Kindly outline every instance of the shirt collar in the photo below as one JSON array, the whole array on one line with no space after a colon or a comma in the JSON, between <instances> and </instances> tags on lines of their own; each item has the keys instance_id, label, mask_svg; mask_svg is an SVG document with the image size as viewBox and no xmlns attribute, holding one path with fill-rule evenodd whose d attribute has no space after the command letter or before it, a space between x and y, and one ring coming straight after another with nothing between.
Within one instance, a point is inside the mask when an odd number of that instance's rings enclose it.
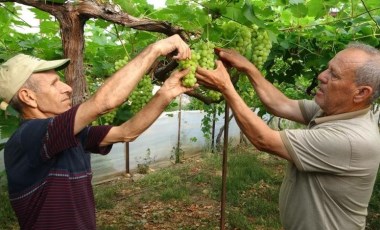
<instances>
[{"instance_id":1,"label":"shirt collar","mask_svg":"<svg viewBox=\"0 0 380 230\"><path fill-rule=\"evenodd\" d=\"M327 116L323 116L323 111L321 110L318 112L316 117L310 122L310 126L312 126L326 122L330 121L341 120L345 120L353 118L367 114L370 110L371 108L370 106L366 108L361 110L345 113Z\"/></svg>"}]
</instances>

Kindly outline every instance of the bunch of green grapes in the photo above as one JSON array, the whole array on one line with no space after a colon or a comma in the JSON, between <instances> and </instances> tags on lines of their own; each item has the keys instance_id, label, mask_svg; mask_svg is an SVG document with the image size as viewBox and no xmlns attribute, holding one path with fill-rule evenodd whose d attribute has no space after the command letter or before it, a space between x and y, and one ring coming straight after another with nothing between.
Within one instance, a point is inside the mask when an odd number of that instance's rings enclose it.
<instances>
[{"instance_id":1,"label":"bunch of green grapes","mask_svg":"<svg viewBox=\"0 0 380 230\"><path fill-rule=\"evenodd\" d=\"M263 68L262 67L267 59L268 56L272 47L272 44L269 38L268 33L264 30L253 24L252 29L252 55L250 60L259 68Z\"/></svg>"},{"instance_id":2,"label":"bunch of green grapes","mask_svg":"<svg viewBox=\"0 0 380 230\"><path fill-rule=\"evenodd\" d=\"M129 97L131 111L135 114L148 103L152 95L153 85L151 79L149 75L145 75L140 81L136 87L132 92Z\"/></svg>"},{"instance_id":3,"label":"bunch of green grapes","mask_svg":"<svg viewBox=\"0 0 380 230\"><path fill-rule=\"evenodd\" d=\"M116 115L116 110L114 110L112 111L107 113L99 117L94 121L93 120L92 125L96 126L97 125L112 125L113 123L113 121Z\"/></svg>"},{"instance_id":4,"label":"bunch of green grapes","mask_svg":"<svg viewBox=\"0 0 380 230\"><path fill-rule=\"evenodd\" d=\"M182 69L189 69L189 73L185 76L184 76L182 80L182 84L186 87L190 87L194 86L197 80L195 77L195 72L198 65L198 60L200 59L200 55L193 50L192 51L191 59L181 60L179 62L179 68Z\"/></svg>"},{"instance_id":5,"label":"bunch of green grapes","mask_svg":"<svg viewBox=\"0 0 380 230\"><path fill-rule=\"evenodd\" d=\"M222 94L220 92L212 90L208 90L207 92L207 96L212 99L212 100L217 101L221 98Z\"/></svg>"},{"instance_id":6,"label":"bunch of green grapes","mask_svg":"<svg viewBox=\"0 0 380 230\"><path fill-rule=\"evenodd\" d=\"M184 69L189 68L190 72L183 78L182 83L185 87L190 87L194 86L196 82L195 73L197 67L199 66L206 69L210 70L214 69L215 65L215 56L214 52L215 44L209 41L205 42L206 41L201 41L194 44L192 50L192 55L191 59L179 61L179 68ZM220 99L221 93L213 90L203 89L203 93L208 97L216 101Z\"/></svg>"},{"instance_id":7,"label":"bunch of green grapes","mask_svg":"<svg viewBox=\"0 0 380 230\"><path fill-rule=\"evenodd\" d=\"M195 77L195 72L197 67L200 66L207 69L214 69L215 63L215 59L214 50L215 44L211 42L207 42L201 41L194 45L191 51L192 55L191 54L191 59L179 61L179 68L181 69L185 69L189 68L190 72L182 79L182 84L186 87L193 87L197 81Z\"/></svg>"},{"instance_id":8,"label":"bunch of green grapes","mask_svg":"<svg viewBox=\"0 0 380 230\"><path fill-rule=\"evenodd\" d=\"M129 56L127 54L124 58L117 61L116 61L114 65L115 65L114 70L116 71L120 69L127 64L129 60Z\"/></svg>"},{"instance_id":9,"label":"bunch of green grapes","mask_svg":"<svg viewBox=\"0 0 380 230\"><path fill-rule=\"evenodd\" d=\"M244 56L257 66L260 69L266 61L272 47L272 45L267 32L263 29L260 29L257 25L253 25L250 27L245 26L233 21L230 21L222 24L223 36L228 42L226 46L234 49Z\"/></svg>"},{"instance_id":10,"label":"bunch of green grapes","mask_svg":"<svg viewBox=\"0 0 380 230\"><path fill-rule=\"evenodd\" d=\"M239 52L241 55L245 56L249 59L251 58L250 54L252 49L251 38L251 29L245 26L234 21L229 21L227 22L222 24L223 36L224 38L228 40L228 42L227 46L232 48Z\"/></svg>"},{"instance_id":11,"label":"bunch of green grapes","mask_svg":"<svg viewBox=\"0 0 380 230\"><path fill-rule=\"evenodd\" d=\"M198 65L209 70L210 70L214 69L215 65L215 56L214 51L215 45L213 42L207 41L209 42L200 41L194 45L194 49L197 54L198 52L200 56L198 61Z\"/></svg>"}]
</instances>

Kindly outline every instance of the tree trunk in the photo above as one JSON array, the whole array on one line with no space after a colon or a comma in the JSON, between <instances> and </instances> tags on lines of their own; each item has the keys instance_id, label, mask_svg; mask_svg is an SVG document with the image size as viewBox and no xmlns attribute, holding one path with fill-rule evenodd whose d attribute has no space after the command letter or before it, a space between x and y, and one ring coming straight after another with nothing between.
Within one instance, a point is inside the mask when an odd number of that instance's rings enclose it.
<instances>
[{"instance_id":1,"label":"tree trunk","mask_svg":"<svg viewBox=\"0 0 380 230\"><path fill-rule=\"evenodd\" d=\"M70 11L66 12L62 12L55 14L60 24L60 31L62 40L62 44L65 57L69 57L71 61L69 66L65 70L66 81L73 89L73 96L72 94L73 105L76 105L84 101L88 95L85 74L83 63L84 46L85 42L84 37L84 26L88 18L84 17L80 15L75 11Z\"/></svg>"}]
</instances>

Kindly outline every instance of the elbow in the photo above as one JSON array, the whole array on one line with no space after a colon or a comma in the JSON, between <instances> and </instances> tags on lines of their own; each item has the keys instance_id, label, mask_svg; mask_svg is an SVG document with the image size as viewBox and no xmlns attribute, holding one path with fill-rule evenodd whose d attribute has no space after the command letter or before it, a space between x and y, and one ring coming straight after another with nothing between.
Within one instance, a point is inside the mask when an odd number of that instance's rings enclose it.
<instances>
[{"instance_id":1,"label":"elbow","mask_svg":"<svg viewBox=\"0 0 380 230\"><path fill-rule=\"evenodd\" d=\"M272 146L273 139L268 136L269 137L265 137L264 135L260 135L255 137L255 140L253 144L259 151L266 152L272 152L273 150L273 144Z\"/></svg>"},{"instance_id":2,"label":"elbow","mask_svg":"<svg viewBox=\"0 0 380 230\"><path fill-rule=\"evenodd\" d=\"M115 101L110 99L110 97L101 97L96 95L92 98L93 102L92 104L97 108L99 116L107 113L112 111L118 107L118 105Z\"/></svg>"},{"instance_id":3,"label":"elbow","mask_svg":"<svg viewBox=\"0 0 380 230\"><path fill-rule=\"evenodd\" d=\"M137 139L140 135L140 133L132 132L130 130L126 129L123 130L123 134L122 136L123 142L132 142Z\"/></svg>"},{"instance_id":4,"label":"elbow","mask_svg":"<svg viewBox=\"0 0 380 230\"><path fill-rule=\"evenodd\" d=\"M123 138L123 142L132 142L137 139L139 135L134 135L136 136L126 136Z\"/></svg>"},{"instance_id":5,"label":"elbow","mask_svg":"<svg viewBox=\"0 0 380 230\"><path fill-rule=\"evenodd\" d=\"M266 151L267 149L266 142L263 137L264 136L258 136L254 138L256 139L251 143L260 151Z\"/></svg>"}]
</instances>

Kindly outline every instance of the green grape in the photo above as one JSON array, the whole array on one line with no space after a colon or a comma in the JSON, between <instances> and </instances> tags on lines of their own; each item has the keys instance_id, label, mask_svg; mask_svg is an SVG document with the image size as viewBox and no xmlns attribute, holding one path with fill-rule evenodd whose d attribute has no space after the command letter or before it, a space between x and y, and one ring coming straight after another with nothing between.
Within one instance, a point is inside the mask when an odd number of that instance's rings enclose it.
<instances>
[{"instance_id":1,"label":"green grape","mask_svg":"<svg viewBox=\"0 0 380 230\"><path fill-rule=\"evenodd\" d=\"M152 95L153 85L149 76L150 75L145 75L140 81L136 87L132 92L129 97L130 106L132 113L136 114L136 113L144 107L149 101Z\"/></svg>"},{"instance_id":2,"label":"green grape","mask_svg":"<svg viewBox=\"0 0 380 230\"><path fill-rule=\"evenodd\" d=\"M257 66L259 69L263 67L264 62L266 61L272 47L272 45L267 32L255 25L250 27L244 26L234 21L230 21L222 24L223 36L228 42L226 46L234 49L244 56Z\"/></svg>"},{"instance_id":3,"label":"green grape","mask_svg":"<svg viewBox=\"0 0 380 230\"><path fill-rule=\"evenodd\" d=\"M198 60L198 65L202 67L210 70L214 69L215 63L215 57L214 52L215 44L211 42L207 41L209 42L200 41L200 42L195 44L194 47L195 51L200 54L200 56Z\"/></svg>"},{"instance_id":4,"label":"green grape","mask_svg":"<svg viewBox=\"0 0 380 230\"><path fill-rule=\"evenodd\" d=\"M182 69L189 69L189 73L185 76L184 76L182 80L182 84L186 87L193 87L195 84L196 83L195 72L198 65L198 61L200 58L200 54L193 50L192 51L191 59L181 60L179 62L179 68Z\"/></svg>"},{"instance_id":5,"label":"green grape","mask_svg":"<svg viewBox=\"0 0 380 230\"><path fill-rule=\"evenodd\" d=\"M115 65L114 70L116 71L120 69L127 64L129 60L129 56L125 56L124 58L117 61L116 61L114 65Z\"/></svg>"},{"instance_id":6,"label":"green grape","mask_svg":"<svg viewBox=\"0 0 380 230\"><path fill-rule=\"evenodd\" d=\"M252 34L252 56L250 60L259 68L262 68L265 62L266 61L272 47L272 45L267 32L264 30L253 24L252 29L253 33Z\"/></svg>"},{"instance_id":7,"label":"green grape","mask_svg":"<svg viewBox=\"0 0 380 230\"><path fill-rule=\"evenodd\" d=\"M209 41L205 42L206 41L200 41L194 44L192 50L192 55L191 59L187 60L183 60L179 61L179 69L185 69L189 67L190 71L182 80L182 84L186 87L193 87L197 80L195 76L195 72L197 67L199 66L206 69L211 70L215 68L215 56L214 52L215 44ZM221 93L211 90L203 89L203 93L208 97L215 101L219 100L221 96Z\"/></svg>"},{"instance_id":8,"label":"green grape","mask_svg":"<svg viewBox=\"0 0 380 230\"><path fill-rule=\"evenodd\" d=\"M197 43L193 46L192 52L191 59L179 61L179 68L181 69L185 69L189 68L190 72L182 79L182 84L186 87L193 87L196 83L197 81L195 76L195 72L197 67L200 66L207 69L213 69L215 64L214 59L215 61L214 49L215 45L211 42L207 42L201 41Z\"/></svg>"},{"instance_id":9,"label":"green grape","mask_svg":"<svg viewBox=\"0 0 380 230\"><path fill-rule=\"evenodd\" d=\"M228 44L227 46L234 49L244 56L245 56L249 59L251 58L247 55L250 50L251 44L251 38L252 34L250 28L249 28L238 23L233 21L229 21L229 22L222 24L223 33L223 37L228 40Z\"/></svg>"},{"instance_id":10,"label":"green grape","mask_svg":"<svg viewBox=\"0 0 380 230\"><path fill-rule=\"evenodd\" d=\"M221 98L222 94L220 92L212 90L208 90L207 92L207 96L212 99L212 100L217 101Z\"/></svg>"},{"instance_id":11,"label":"green grape","mask_svg":"<svg viewBox=\"0 0 380 230\"><path fill-rule=\"evenodd\" d=\"M116 110L114 110L112 111L107 113L99 117L94 121L91 123L93 126L102 125L112 125L113 123L113 121L116 115Z\"/></svg>"}]
</instances>

